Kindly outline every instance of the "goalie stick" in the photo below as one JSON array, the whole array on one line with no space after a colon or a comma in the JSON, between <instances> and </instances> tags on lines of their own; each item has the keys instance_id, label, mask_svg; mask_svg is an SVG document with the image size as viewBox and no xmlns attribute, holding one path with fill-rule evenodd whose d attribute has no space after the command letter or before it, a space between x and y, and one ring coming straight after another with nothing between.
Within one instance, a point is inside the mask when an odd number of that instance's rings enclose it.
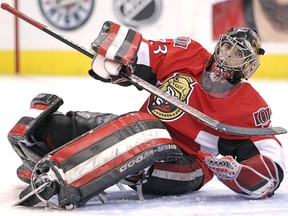
<instances>
[{"instance_id":1,"label":"goalie stick","mask_svg":"<svg viewBox=\"0 0 288 216\"><path fill-rule=\"evenodd\" d=\"M134 85L144 89L149 92L163 99L177 107L190 115L208 126L216 130L226 133L235 135L246 136L261 136L278 135L287 133L286 129L282 127L253 128L248 128L240 127L224 124L210 117L196 109L175 98L135 75L133 74L120 73L121 76L125 78L129 81ZM85 55L93 59L94 55L81 46L68 39L63 36L52 31L48 29L48 27L31 18L7 4L8 3L2 3L1 8L11 13L27 22L37 28L43 31L73 48ZM93 72L89 75L93 77Z\"/></svg>"}]
</instances>

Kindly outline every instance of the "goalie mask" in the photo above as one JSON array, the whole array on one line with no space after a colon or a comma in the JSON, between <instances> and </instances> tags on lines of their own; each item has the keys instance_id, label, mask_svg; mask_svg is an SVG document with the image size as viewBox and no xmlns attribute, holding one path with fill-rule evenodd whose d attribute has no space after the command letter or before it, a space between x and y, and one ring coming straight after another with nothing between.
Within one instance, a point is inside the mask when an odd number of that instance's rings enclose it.
<instances>
[{"instance_id":1,"label":"goalie mask","mask_svg":"<svg viewBox=\"0 0 288 216\"><path fill-rule=\"evenodd\" d=\"M232 28L225 34L220 35L219 39L217 43L213 54L207 63L203 74L202 81L202 86L207 92L212 93L222 93L231 89L243 79L247 79L250 78L260 65L260 61L259 56L264 54L265 50L261 48L260 40L257 34L256 30L249 28L244 27L240 28Z\"/></svg>"}]
</instances>

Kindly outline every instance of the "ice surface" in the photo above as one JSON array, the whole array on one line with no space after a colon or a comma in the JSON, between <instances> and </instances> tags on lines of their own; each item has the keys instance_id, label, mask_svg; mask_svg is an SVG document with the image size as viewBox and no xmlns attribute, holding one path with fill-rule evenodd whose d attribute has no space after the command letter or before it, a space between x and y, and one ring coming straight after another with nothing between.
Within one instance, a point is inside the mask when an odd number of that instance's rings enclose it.
<instances>
[{"instance_id":1,"label":"ice surface","mask_svg":"<svg viewBox=\"0 0 288 216\"><path fill-rule=\"evenodd\" d=\"M155 197L146 195L144 201L139 201L135 192L129 189L125 192L120 192L117 187L108 188L108 203L102 205L97 198L91 200L86 207L69 211L38 208L11 207L18 199L18 194L26 185L16 178L16 168L21 164L20 160L9 144L7 138L7 133L14 125L28 110L31 99L40 93L53 93L63 98L65 104L59 108L64 113L70 110L83 110L115 113L120 114L138 109L149 94L143 91L139 92L133 87L126 88L99 82L87 77L54 77L32 76L0 76L0 94L1 98L0 111L1 168L0 201L0 211L2 216L17 215L25 216L42 215L87 215L152 215L167 215L283 215L288 214L288 177L286 177L273 197L263 200L248 200L237 195L228 189L215 178L199 191L179 196ZM280 126L288 128L287 113L287 106L288 82L280 81L259 81L250 81L266 100L273 110L273 126ZM277 137L282 141L287 156L287 135L281 135Z\"/></svg>"}]
</instances>

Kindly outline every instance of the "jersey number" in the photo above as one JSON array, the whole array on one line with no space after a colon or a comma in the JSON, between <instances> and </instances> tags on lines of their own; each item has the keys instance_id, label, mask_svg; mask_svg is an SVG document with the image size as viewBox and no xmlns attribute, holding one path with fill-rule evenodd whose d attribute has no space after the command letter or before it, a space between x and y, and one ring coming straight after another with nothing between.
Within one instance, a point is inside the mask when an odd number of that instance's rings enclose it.
<instances>
[{"instance_id":1,"label":"jersey number","mask_svg":"<svg viewBox=\"0 0 288 216\"><path fill-rule=\"evenodd\" d=\"M154 50L154 54L160 54L158 53L165 54L166 54L168 50L167 45L163 44L159 44L157 48L157 49ZM166 42L166 40L165 39L162 39L158 40L154 40L155 42L158 41L162 42ZM152 41L151 43L153 43Z\"/></svg>"}]
</instances>

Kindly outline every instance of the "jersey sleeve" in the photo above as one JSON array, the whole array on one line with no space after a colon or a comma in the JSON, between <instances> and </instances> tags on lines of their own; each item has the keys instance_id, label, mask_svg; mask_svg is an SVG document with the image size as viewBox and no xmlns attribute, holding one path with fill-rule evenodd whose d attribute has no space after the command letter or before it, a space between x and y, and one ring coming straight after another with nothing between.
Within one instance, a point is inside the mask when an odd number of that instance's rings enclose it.
<instances>
[{"instance_id":1,"label":"jersey sleeve","mask_svg":"<svg viewBox=\"0 0 288 216\"><path fill-rule=\"evenodd\" d=\"M183 71L189 71L189 73L194 73L196 74L202 72L206 61L212 55L197 42L188 37L176 37L178 38L170 39L148 40L143 39L140 46L137 56L138 57L137 64L145 65L151 68L153 73L157 74L157 79L160 80L168 76L173 73Z\"/></svg>"},{"instance_id":2,"label":"jersey sleeve","mask_svg":"<svg viewBox=\"0 0 288 216\"><path fill-rule=\"evenodd\" d=\"M160 62L162 62L168 52L168 46L169 48L172 41L172 39L149 40L142 39L139 50L137 54L138 57L137 64L142 64L150 67L154 70L152 71L157 71L158 65L159 67Z\"/></svg>"}]
</instances>

